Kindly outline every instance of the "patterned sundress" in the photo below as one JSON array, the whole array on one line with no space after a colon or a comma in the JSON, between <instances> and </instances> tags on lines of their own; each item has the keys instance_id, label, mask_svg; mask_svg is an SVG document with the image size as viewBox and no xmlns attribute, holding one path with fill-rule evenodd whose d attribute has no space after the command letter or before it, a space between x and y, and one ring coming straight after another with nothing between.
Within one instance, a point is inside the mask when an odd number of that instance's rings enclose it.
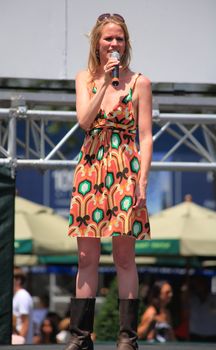
<instances>
[{"instance_id":1,"label":"patterned sundress","mask_svg":"<svg viewBox=\"0 0 216 350\"><path fill-rule=\"evenodd\" d=\"M68 235L78 237L100 237L125 236L132 236L136 239L141 240L150 238L150 228L148 214L146 206L142 208L133 208L136 202L135 195L135 190L140 174L140 158L135 141L137 125L133 111L132 97L135 84L139 74L135 78L133 86L129 89L129 93L116 104L112 111L107 114L101 109L97 115L89 130L86 133L83 145L80 152L78 162L74 175L74 181L70 208L69 225ZM96 93L95 86L92 92Z\"/></svg>"}]
</instances>

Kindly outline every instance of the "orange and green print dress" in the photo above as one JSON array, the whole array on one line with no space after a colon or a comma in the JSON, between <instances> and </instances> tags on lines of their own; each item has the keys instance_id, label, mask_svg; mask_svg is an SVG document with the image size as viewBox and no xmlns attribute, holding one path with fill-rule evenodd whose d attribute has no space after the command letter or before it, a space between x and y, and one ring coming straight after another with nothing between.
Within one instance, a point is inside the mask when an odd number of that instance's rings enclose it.
<instances>
[{"instance_id":1,"label":"orange and green print dress","mask_svg":"<svg viewBox=\"0 0 216 350\"><path fill-rule=\"evenodd\" d=\"M90 129L86 134L74 175L74 181L70 206L69 227L69 235L76 237L96 237L131 236L139 240L150 239L150 228L147 207L133 209L135 202L135 188L139 180L140 172L140 158L135 141L137 125L133 112L132 99L133 88L130 88L129 93L108 113L100 110Z\"/></svg>"}]
</instances>

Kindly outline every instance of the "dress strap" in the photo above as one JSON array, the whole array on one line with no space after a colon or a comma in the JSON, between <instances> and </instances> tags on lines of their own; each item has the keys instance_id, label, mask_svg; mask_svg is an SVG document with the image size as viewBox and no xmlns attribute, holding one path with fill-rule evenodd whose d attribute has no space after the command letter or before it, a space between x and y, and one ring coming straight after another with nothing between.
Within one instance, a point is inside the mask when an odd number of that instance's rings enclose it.
<instances>
[{"instance_id":1,"label":"dress strap","mask_svg":"<svg viewBox=\"0 0 216 350\"><path fill-rule=\"evenodd\" d=\"M137 73L133 84L132 87L132 93L134 91L136 84L137 80L139 77L140 75L141 77L141 73Z\"/></svg>"},{"instance_id":2,"label":"dress strap","mask_svg":"<svg viewBox=\"0 0 216 350\"><path fill-rule=\"evenodd\" d=\"M137 80L141 74L142 73L137 73L131 89L132 91L133 92L135 88ZM95 81L93 79L91 92L94 94L97 92L97 89Z\"/></svg>"}]
</instances>

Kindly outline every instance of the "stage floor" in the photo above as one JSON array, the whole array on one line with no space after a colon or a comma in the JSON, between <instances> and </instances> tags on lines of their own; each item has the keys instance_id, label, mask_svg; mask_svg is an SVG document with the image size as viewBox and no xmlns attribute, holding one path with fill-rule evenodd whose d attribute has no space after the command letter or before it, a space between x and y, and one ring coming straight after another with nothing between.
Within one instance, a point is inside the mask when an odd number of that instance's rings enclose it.
<instances>
[{"instance_id":1,"label":"stage floor","mask_svg":"<svg viewBox=\"0 0 216 350\"><path fill-rule=\"evenodd\" d=\"M216 343L206 344L208 343L187 343L181 342L177 343L155 344L148 344L143 342L139 342L139 350L178 350L182 349L187 350L211 350L216 349ZM0 345L0 349L3 350L52 350L64 350L65 346L66 345L14 345L12 346ZM116 344L114 343L102 343L96 342L94 346L95 350L115 350L116 348Z\"/></svg>"}]
</instances>

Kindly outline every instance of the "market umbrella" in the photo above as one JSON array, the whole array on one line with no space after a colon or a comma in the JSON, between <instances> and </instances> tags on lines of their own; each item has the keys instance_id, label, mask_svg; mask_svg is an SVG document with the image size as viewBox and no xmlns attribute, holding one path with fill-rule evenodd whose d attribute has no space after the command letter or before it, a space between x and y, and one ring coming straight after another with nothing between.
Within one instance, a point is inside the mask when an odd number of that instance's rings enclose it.
<instances>
[{"instance_id":1,"label":"market umbrella","mask_svg":"<svg viewBox=\"0 0 216 350\"><path fill-rule=\"evenodd\" d=\"M136 254L139 255L166 256L182 256L189 257L193 256L206 257L216 257L216 214L214 211L207 209L189 201L185 201L185 202L164 210L150 217L150 223L152 235L152 240L136 241ZM111 250L111 242L104 242L102 248L103 252L109 253Z\"/></svg>"},{"instance_id":2,"label":"market umbrella","mask_svg":"<svg viewBox=\"0 0 216 350\"><path fill-rule=\"evenodd\" d=\"M41 263L52 262L66 262L72 259L72 257L77 251L77 244L76 239L72 239L67 236L68 221L59 215L55 213L53 209L35 203L20 197L16 195L15 202L15 255L26 254L25 258L19 258L25 261L33 261L34 265L37 262Z\"/></svg>"},{"instance_id":3,"label":"market umbrella","mask_svg":"<svg viewBox=\"0 0 216 350\"><path fill-rule=\"evenodd\" d=\"M33 202L20 197L16 195L15 202L15 264L20 265L34 265L42 263L45 264L54 263L52 264L77 262L77 240L72 238L68 238L66 233L68 225L68 221L55 213L51 208L37 204ZM100 258L100 263L103 265L113 265L113 257L110 255L104 255L102 254ZM148 264L156 261L154 258L149 258L137 257L137 264L143 263Z\"/></svg>"},{"instance_id":4,"label":"market umbrella","mask_svg":"<svg viewBox=\"0 0 216 350\"><path fill-rule=\"evenodd\" d=\"M171 243L170 249L173 254L178 254L185 256L216 257L216 212L198 205L190 201L186 201L169 209L164 210L159 213L152 216L150 221L152 229L152 234L154 239L160 240L164 239L166 243Z\"/></svg>"}]
</instances>

